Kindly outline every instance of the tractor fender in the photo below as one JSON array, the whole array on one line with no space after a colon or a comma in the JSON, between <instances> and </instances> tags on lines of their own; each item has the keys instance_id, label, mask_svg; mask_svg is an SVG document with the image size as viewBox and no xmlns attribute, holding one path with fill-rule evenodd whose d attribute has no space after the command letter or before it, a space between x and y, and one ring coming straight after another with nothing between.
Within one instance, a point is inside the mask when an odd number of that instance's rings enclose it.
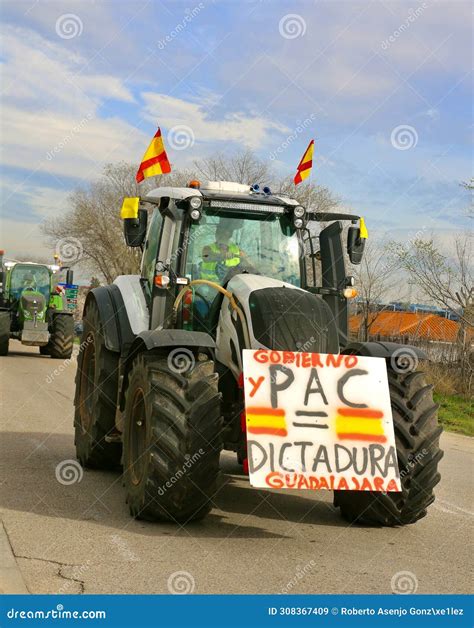
<instances>
[{"instance_id":1,"label":"tractor fender","mask_svg":"<svg viewBox=\"0 0 474 628\"><path fill-rule=\"evenodd\" d=\"M375 341L367 342L355 342L351 343L344 348L341 353L346 354L384 358L388 359L394 356L415 356L423 361L428 359L427 354L419 348L412 345L391 342Z\"/></svg>"},{"instance_id":2,"label":"tractor fender","mask_svg":"<svg viewBox=\"0 0 474 628\"><path fill-rule=\"evenodd\" d=\"M134 358L140 353L156 350L175 348L175 354L173 362L178 369L181 364L180 360L183 360L183 365L188 360L192 359L193 350L208 353L214 352L215 344L214 339L208 334L204 332L190 331L175 329L157 329L155 330L145 330L138 334L131 345L125 359L120 379L119 406L119 410L123 411L124 407L125 397L124 393L127 387L128 375ZM119 422L118 426L121 431L123 426Z\"/></svg>"},{"instance_id":3,"label":"tractor fender","mask_svg":"<svg viewBox=\"0 0 474 628\"><path fill-rule=\"evenodd\" d=\"M98 307L105 344L108 350L123 354L134 341L135 335L131 328L123 298L119 287L114 284L94 288L87 295L84 307L84 313L90 303L93 299Z\"/></svg>"}]
</instances>

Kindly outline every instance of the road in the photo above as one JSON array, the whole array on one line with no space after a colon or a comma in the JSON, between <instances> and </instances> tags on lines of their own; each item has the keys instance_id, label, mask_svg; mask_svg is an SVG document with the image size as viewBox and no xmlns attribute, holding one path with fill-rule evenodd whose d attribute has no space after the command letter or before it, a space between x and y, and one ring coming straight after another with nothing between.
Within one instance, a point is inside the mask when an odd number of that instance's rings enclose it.
<instances>
[{"instance_id":1,"label":"road","mask_svg":"<svg viewBox=\"0 0 474 628\"><path fill-rule=\"evenodd\" d=\"M426 518L414 525L396 529L349 526L338 517L329 492L274 492L252 489L231 454L222 455L223 480L214 509L206 520L182 527L136 521L129 517L119 473L88 471L70 485L55 479L58 465L74 458L72 419L75 361L65 363L39 355L37 348L26 348L14 341L9 356L0 360L2 403L1 416L1 507L6 536L27 589L32 593L166 593L180 589L200 593L392 593L392 586L422 593L470 593L472 525L474 513L473 496L473 439L448 433L441 438L445 456L441 464L442 482L437 489L437 500Z\"/></svg>"}]
</instances>

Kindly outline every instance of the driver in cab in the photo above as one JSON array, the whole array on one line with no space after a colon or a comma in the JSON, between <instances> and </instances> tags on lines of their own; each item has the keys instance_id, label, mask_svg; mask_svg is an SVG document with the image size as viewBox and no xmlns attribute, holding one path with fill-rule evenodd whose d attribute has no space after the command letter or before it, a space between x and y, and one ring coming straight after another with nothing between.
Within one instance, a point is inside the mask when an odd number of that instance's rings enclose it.
<instances>
[{"instance_id":1,"label":"driver in cab","mask_svg":"<svg viewBox=\"0 0 474 628\"><path fill-rule=\"evenodd\" d=\"M244 258L244 254L241 250L238 245L233 242L231 238L236 227L226 221L221 221L217 226L215 234L215 242L202 248L201 279L220 283L231 269L239 265Z\"/></svg>"}]
</instances>

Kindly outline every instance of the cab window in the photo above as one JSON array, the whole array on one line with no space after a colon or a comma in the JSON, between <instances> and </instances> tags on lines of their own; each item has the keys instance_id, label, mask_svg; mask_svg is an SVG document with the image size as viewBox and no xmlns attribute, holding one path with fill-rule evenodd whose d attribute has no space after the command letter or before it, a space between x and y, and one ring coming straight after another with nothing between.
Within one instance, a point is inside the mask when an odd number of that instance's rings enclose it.
<instances>
[{"instance_id":1,"label":"cab window","mask_svg":"<svg viewBox=\"0 0 474 628\"><path fill-rule=\"evenodd\" d=\"M146 284L150 294L151 294L155 271L156 260L160 242L163 224L163 217L158 208L155 208L148 226L146 241L142 262L141 276L146 280Z\"/></svg>"}]
</instances>

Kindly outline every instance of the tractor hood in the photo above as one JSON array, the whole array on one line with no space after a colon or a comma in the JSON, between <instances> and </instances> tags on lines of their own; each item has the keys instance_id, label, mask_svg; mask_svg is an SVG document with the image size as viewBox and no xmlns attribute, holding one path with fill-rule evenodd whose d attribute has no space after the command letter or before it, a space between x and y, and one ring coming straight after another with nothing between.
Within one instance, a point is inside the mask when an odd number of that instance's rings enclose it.
<instances>
[{"instance_id":1,"label":"tractor hood","mask_svg":"<svg viewBox=\"0 0 474 628\"><path fill-rule=\"evenodd\" d=\"M226 287L232 293L244 313L248 328L251 349L265 348L269 349L327 353L339 353L339 341L336 324L331 310L322 298L285 282L255 274L240 274L233 277ZM238 376L242 370L241 353L245 347L244 334L240 320L232 311L224 299L221 309L217 333L217 359L225 364Z\"/></svg>"},{"instance_id":2,"label":"tractor hood","mask_svg":"<svg viewBox=\"0 0 474 628\"><path fill-rule=\"evenodd\" d=\"M42 319L46 305L46 300L43 294L35 290L24 289L21 294L20 301L20 310L24 320L31 320L35 318Z\"/></svg>"}]
</instances>

